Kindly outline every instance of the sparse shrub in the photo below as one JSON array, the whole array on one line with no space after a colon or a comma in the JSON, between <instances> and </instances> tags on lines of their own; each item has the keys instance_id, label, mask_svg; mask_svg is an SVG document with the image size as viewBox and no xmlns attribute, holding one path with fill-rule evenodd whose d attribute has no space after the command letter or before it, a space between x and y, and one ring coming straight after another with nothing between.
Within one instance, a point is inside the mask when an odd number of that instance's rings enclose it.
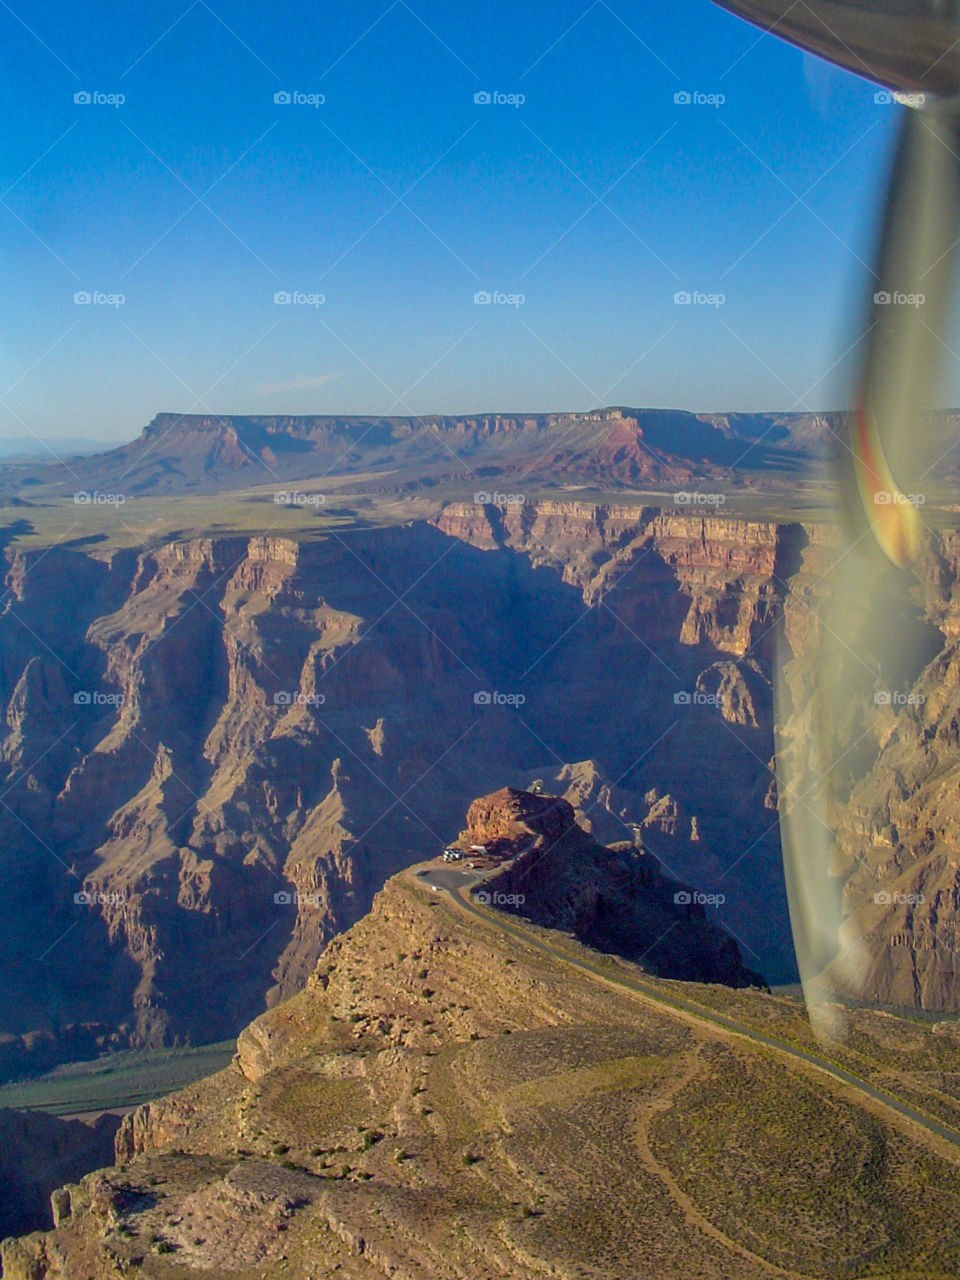
<instances>
[{"instance_id":1,"label":"sparse shrub","mask_svg":"<svg viewBox=\"0 0 960 1280\"><path fill-rule=\"evenodd\" d=\"M290 1145L279 1143L274 1145L273 1150L273 1154L279 1156L286 1155L290 1150Z\"/></svg>"},{"instance_id":2,"label":"sparse shrub","mask_svg":"<svg viewBox=\"0 0 960 1280\"><path fill-rule=\"evenodd\" d=\"M421 991L421 995L423 999L428 1000L432 998L434 994L434 990L425 986Z\"/></svg>"}]
</instances>

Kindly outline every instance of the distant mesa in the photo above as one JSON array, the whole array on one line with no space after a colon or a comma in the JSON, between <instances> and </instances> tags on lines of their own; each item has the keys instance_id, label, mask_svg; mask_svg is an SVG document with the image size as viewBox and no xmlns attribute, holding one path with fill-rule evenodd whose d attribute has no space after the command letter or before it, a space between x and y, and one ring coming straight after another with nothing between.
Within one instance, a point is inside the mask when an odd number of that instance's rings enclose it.
<instances>
[{"instance_id":1,"label":"distant mesa","mask_svg":"<svg viewBox=\"0 0 960 1280\"><path fill-rule=\"evenodd\" d=\"M697 414L679 410L608 407L587 412L493 413L459 416L380 417L376 416L158 414L131 443L71 460L69 467L51 457L0 462L0 488L11 494L30 484L54 493L97 489L135 495L212 491L333 474L391 472L389 483L399 491L412 480L419 486L446 479L517 473L554 482L599 481L616 486L673 486L740 473L790 470L821 455L842 426L843 414Z\"/></svg>"}]
</instances>

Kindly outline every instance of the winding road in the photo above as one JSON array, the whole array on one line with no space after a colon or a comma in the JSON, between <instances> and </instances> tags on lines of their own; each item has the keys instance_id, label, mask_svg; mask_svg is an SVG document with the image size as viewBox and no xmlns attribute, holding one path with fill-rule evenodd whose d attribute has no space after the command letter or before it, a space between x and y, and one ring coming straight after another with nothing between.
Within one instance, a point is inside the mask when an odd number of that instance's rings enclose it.
<instances>
[{"instance_id":1,"label":"winding road","mask_svg":"<svg viewBox=\"0 0 960 1280\"><path fill-rule=\"evenodd\" d=\"M591 976L679 1014L689 1021L718 1028L800 1062L828 1076L947 1143L960 1155L960 1133L825 1058L739 1023L733 1019L679 997L668 995L637 978L609 971L585 958L576 957L544 941L518 918L474 903L468 893L491 877L459 866L439 865L413 869L409 872L421 886L444 892L458 909L474 917L487 926L508 934L561 962Z\"/></svg>"}]
</instances>

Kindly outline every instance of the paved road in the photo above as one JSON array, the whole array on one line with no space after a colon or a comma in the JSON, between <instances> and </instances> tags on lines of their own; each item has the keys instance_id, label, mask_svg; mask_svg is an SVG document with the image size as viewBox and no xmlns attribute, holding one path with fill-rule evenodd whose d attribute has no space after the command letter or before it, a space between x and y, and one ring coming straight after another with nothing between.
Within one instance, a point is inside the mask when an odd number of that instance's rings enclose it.
<instances>
[{"instance_id":1,"label":"paved road","mask_svg":"<svg viewBox=\"0 0 960 1280\"><path fill-rule=\"evenodd\" d=\"M515 917L475 906L467 892L495 873L478 873L459 866L440 865L417 877L421 884L448 894L459 908L487 924L511 935L558 960L594 977L632 992L656 1004L682 1013L689 1018L715 1026L800 1061L843 1083L960 1149L960 1134L883 1090L828 1060L741 1024L724 1015L704 1008L682 998L668 995L638 979L610 971L583 958L577 958L549 945Z\"/></svg>"}]
</instances>

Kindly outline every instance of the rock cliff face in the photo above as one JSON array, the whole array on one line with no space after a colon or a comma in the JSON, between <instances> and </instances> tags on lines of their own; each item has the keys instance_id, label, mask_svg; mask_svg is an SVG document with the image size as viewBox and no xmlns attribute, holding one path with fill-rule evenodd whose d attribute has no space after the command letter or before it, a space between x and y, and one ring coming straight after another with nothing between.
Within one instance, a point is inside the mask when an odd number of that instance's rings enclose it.
<instances>
[{"instance_id":1,"label":"rock cliff face","mask_svg":"<svg viewBox=\"0 0 960 1280\"><path fill-rule=\"evenodd\" d=\"M471 797L503 784L545 779L577 807L579 824L604 842L639 840L681 881L724 898L719 917L741 942L747 963L774 982L793 978L776 820L770 680L775 636L787 639L798 741L828 542L820 528L710 517L646 507L542 502L508 506L451 505L430 522L329 533L312 541L230 537L174 542L143 552L98 553L96 546L7 553L6 593L0 606L0 700L7 730L0 746L0 880L11 926L0 985L0 1065L7 1074L109 1046L223 1038L304 983L326 941L361 917L384 879L450 840ZM888 769L904 781L879 845L864 851L851 833L850 894L861 896L880 852L939 880L926 898L945 973L954 953L947 907L954 890L948 783L955 749L954 704L931 693L920 717L897 710L875 760L857 761L865 814L878 812ZM919 610L930 639L929 687L953 680L957 609L956 534L930 553ZM877 964L878 995L952 1007L960 1000L943 977L904 984L916 953L908 939L895 975ZM926 788L921 811L903 774L906 757ZM908 935L891 907L891 935Z\"/></svg>"},{"instance_id":2,"label":"rock cliff face","mask_svg":"<svg viewBox=\"0 0 960 1280\"><path fill-rule=\"evenodd\" d=\"M621 956L662 977L691 981L722 983L736 987L763 983L762 977L747 971L734 940L709 920L692 887L666 877L654 856L625 843L606 848L578 827L573 806L561 797L526 792L507 787L473 802L468 810L467 829L460 835L460 845L481 844L508 864L483 887L489 900L547 927L567 931L592 947Z\"/></svg>"},{"instance_id":3,"label":"rock cliff face","mask_svg":"<svg viewBox=\"0 0 960 1280\"><path fill-rule=\"evenodd\" d=\"M89 1124L76 1120L67 1120L37 1112L2 1108L0 1112L0 1238L55 1225L51 1197L64 1183L76 1180L90 1170L111 1163L114 1152L114 1140L119 1124L117 1117L106 1115Z\"/></svg>"},{"instance_id":4,"label":"rock cliff face","mask_svg":"<svg viewBox=\"0 0 960 1280\"><path fill-rule=\"evenodd\" d=\"M169 544L141 554L57 549L11 555L0 629L0 692L8 730L0 748L3 891L17 923L3 975L2 1049L8 1072L60 1043L75 1048L221 1038L303 984L326 940L360 917L387 876L449 840L470 797L503 781L590 762L599 790L581 800L586 815L616 828L603 838L632 838L634 823L675 874L707 890L740 857L726 885L731 923L750 950L749 962L775 976L791 974L773 813L763 807L770 787L769 629L799 530L646 510L546 503L517 515L478 507L448 509L434 522L356 531L311 542L235 537Z\"/></svg>"}]
</instances>

